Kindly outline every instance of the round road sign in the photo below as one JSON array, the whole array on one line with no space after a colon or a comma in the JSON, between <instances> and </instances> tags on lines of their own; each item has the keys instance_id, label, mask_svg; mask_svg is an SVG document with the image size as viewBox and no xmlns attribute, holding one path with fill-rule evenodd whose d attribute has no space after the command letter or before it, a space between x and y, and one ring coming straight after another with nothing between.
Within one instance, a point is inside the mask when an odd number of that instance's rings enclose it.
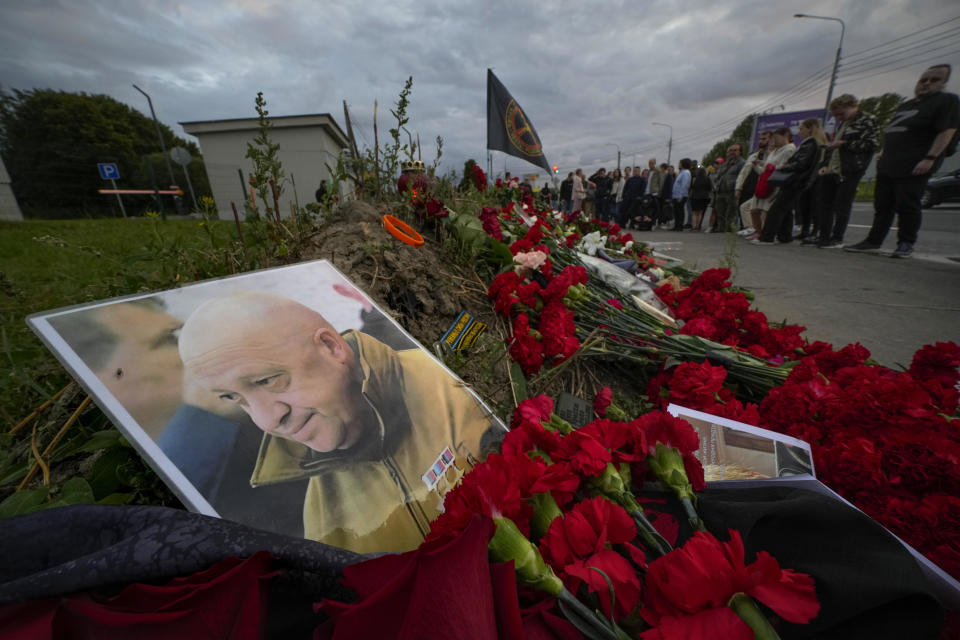
<instances>
[{"instance_id":1,"label":"round road sign","mask_svg":"<svg viewBox=\"0 0 960 640\"><path fill-rule=\"evenodd\" d=\"M172 160L179 165L186 166L191 162L191 155L187 149L178 146L171 149L169 153Z\"/></svg>"}]
</instances>

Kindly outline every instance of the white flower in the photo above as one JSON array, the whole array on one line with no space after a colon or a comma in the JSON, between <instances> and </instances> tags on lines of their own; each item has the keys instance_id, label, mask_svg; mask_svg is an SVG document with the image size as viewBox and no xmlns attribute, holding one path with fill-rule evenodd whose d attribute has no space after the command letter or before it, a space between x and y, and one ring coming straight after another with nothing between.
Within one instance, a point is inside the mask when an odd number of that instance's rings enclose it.
<instances>
[{"instance_id":1,"label":"white flower","mask_svg":"<svg viewBox=\"0 0 960 640\"><path fill-rule=\"evenodd\" d=\"M633 247L635 241L631 240L627 242L626 242L623 248L623 251L627 251Z\"/></svg>"},{"instance_id":2,"label":"white flower","mask_svg":"<svg viewBox=\"0 0 960 640\"><path fill-rule=\"evenodd\" d=\"M579 250L591 256L596 255L597 251L606 245L607 237L601 235L598 230L584 236L579 245Z\"/></svg>"}]
</instances>

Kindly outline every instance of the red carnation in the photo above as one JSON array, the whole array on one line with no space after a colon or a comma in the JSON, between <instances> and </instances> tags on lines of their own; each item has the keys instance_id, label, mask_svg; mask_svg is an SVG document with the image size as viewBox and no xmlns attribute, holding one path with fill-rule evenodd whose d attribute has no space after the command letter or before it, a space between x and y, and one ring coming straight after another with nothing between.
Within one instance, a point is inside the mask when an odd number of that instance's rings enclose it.
<instances>
[{"instance_id":1,"label":"red carnation","mask_svg":"<svg viewBox=\"0 0 960 640\"><path fill-rule=\"evenodd\" d=\"M806 624L818 614L820 606L816 597L813 579L808 575L781 568L775 559L764 551L758 552L755 562L745 565L743 544L739 532L730 529L730 542L721 542L707 532L699 531L682 547L651 562L646 577L644 606L639 612L649 624L663 628L660 634L644 634L644 638L668 637L700 639L717 637L713 629L705 636L704 616L708 617L720 628L740 629L737 635L720 637L752 637L752 632L726 605L735 593L744 593L764 604L786 621ZM669 636L664 633L667 629L676 629Z\"/></svg>"},{"instance_id":2,"label":"red carnation","mask_svg":"<svg viewBox=\"0 0 960 640\"><path fill-rule=\"evenodd\" d=\"M727 375L726 369L707 363L686 362L677 366L672 372L672 376L668 385L670 392L669 398L671 402L694 408L706 407L715 404L717 394L721 391L723 383Z\"/></svg>"},{"instance_id":3,"label":"red carnation","mask_svg":"<svg viewBox=\"0 0 960 640\"><path fill-rule=\"evenodd\" d=\"M518 363L525 374L530 375L537 373L542 366L544 361L543 346L536 336L531 334L529 323L529 318L525 313L521 313L513 321L513 338L509 347L509 352L512 358Z\"/></svg>"},{"instance_id":4,"label":"red carnation","mask_svg":"<svg viewBox=\"0 0 960 640\"><path fill-rule=\"evenodd\" d=\"M541 554L563 580L570 591L575 593L583 581L599 598L605 615L610 616L611 602L609 586L603 576L592 568L600 569L612 582L616 596L615 618L619 619L631 613L640 601L641 587L636 570L628 560L609 548L615 544L625 544L634 561L641 564L645 562L642 552L630 543L637 535L636 528L632 519L623 508L600 496L579 502L562 518L554 520L540 544Z\"/></svg>"},{"instance_id":5,"label":"red carnation","mask_svg":"<svg viewBox=\"0 0 960 640\"><path fill-rule=\"evenodd\" d=\"M598 391L593 401L593 407L596 414L601 417L605 416L608 408L612 402L612 391L609 386Z\"/></svg>"},{"instance_id":6,"label":"red carnation","mask_svg":"<svg viewBox=\"0 0 960 640\"><path fill-rule=\"evenodd\" d=\"M909 370L910 375L919 380L935 380L939 382L945 387L955 387L960 377L958 370L960 366L960 346L952 342L939 342L934 345L926 345L915 353Z\"/></svg>"}]
</instances>

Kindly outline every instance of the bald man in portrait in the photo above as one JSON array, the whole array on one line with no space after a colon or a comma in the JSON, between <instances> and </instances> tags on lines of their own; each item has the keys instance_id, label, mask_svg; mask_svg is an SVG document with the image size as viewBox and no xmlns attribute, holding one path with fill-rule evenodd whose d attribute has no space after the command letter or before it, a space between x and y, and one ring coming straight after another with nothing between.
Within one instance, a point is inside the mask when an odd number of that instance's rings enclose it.
<instances>
[{"instance_id":1,"label":"bald man in portrait","mask_svg":"<svg viewBox=\"0 0 960 640\"><path fill-rule=\"evenodd\" d=\"M297 302L269 293L239 293L205 303L189 317L180 334L179 349L188 382L223 404L239 406L264 434L250 481L254 487L309 478L303 509L305 537L360 552L405 551L418 546L441 507L444 494L503 437L503 427L471 392L421 349L396 350L360 331L337 332L321 314Z\"/></svg>"}]
</instances>

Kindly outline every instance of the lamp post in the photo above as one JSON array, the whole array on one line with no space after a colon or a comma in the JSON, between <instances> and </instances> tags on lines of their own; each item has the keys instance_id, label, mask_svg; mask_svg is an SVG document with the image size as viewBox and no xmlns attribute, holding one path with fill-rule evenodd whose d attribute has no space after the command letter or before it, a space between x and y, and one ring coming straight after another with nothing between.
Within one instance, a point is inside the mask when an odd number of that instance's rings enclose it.
<instances>
[{"instance_id":1,"label":"lamp post","mask_svg":"<svg viewBox=\"0 0 960 640\"><path fill-rule=\"evenodd\" d=\"M845 33L845 24L843 20L838 18L797 13L792 17L799 18L819 19L839 22L841 26L841 35L836 54L828 91L825 109L824 124L829 114L829 106L831 101L836 80L841 56L842 44Z\"/></svg>"},{"instance_id":2,"label":"lamp post","mask_svg":"<svg viewBox=\"0 0 960 640\"><path fill-rule=\"evenodd\" d=\"M672 147L673 129L671 125L657 122L653 122L650 124L658 126L663 126L669 128L670 132L670 136L668 144L668 154L667 163L669 166L672 152Z\"/></svg>"},{"instance_id":3,"label":"lamp post","mask_svg":"<svg viewBox=\"0 0 960 640\"><path fill-rule=\"evenodd\" d=\"M150 96L136 85L132 84L133 87L147 98L148 103L155 126L162 153L166 163L171 186L175 185L175 180L170 159L166 151L161 131ZM175 199L177 211L180 214L180 201Z\"/></svg>"},{"instance_id":4,"label":"lamp post","mask_svg":"<svg viewBox=\"0 0 960 640\"><path fill-rule=\"evenodd\" d=\"M621 149L618 144L614 143L606 143L605 146L614 146L616 147L618 151L617 170L620 170L621 166Z\"/></svg>"}]
</instances>

